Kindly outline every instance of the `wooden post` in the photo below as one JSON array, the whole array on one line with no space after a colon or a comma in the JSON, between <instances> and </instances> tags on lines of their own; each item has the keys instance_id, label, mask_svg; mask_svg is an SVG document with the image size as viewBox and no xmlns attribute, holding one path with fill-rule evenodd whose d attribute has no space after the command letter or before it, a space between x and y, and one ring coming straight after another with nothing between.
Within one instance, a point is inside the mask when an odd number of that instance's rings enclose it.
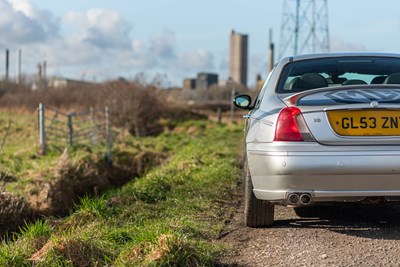
<instances>
[{"instance_id":1,"label":"wooden post","mask_svg":"<svg viewBox=\"0 0 400 267\"><path fill-rule=\"evenodd\" d=\"M234 117L234 105L233 101L236 93L234 89L232 89L231 93L231 97L230 112L230 122L233 123Z\"/></svg>"},{"instance_id":2,"label":"wooden post","mask_svg":"<svg viewBox=\"0 0 400 267\"><path fill-rule=\"evenodd\" d=\"M109 164L112 164L112 146L113 146L112 142L111 123L111 112L109 108L110 107L105 107L105 124L107 148L107 151L105 156L106 160Z\"/></svg>"},{"instance_id":3,"label":"wooden post","mask_svg":"<svg viewBox=\"0 0 400 267\"><path fill-rule=\"evenodd\" d=\"M39 153L43 155L47 153L46 137L45 126L45 106L42 102L41 104L40 102L38 112L39 131Z\"/></svg>"},{"instance_id":4,"label":"wooden post","mask_svg":"<svg viewBox=\"0 0 400 267\"><path fill-rule=\"evenodd\" d=\"M9 80L9 49L6 49L6 61L5 65L6 63L5 70L6 68L5 81L8 82Z\"/></svg>"},{"instance_id":5,"label":"wooden post","mask_svg":"<svg viewBox=\"0 0 400 267\"><path fill-rule=\"evenodd\" d=\"M73 134L74 136L73 127L73 119L72 119L74 115L74 113L68 113L68 121L69 137L69 145L72 146L73 146L74 141L73 140Z\"/></svg>"},{"instance_id":6,"label":"wooden post","mask_svg":"<svg viewBox=\"0 0 400 267\"><path fill-rule=\"evenodd\" d=\"M90 109L90 113L91 127L91 143L93 144L97 144L97 127L95 119L94 110L94 109L91 105Z\"/></svg>"},{"instance_id":7,"label":"wooden post","mask_svg":"<svg viewBox=\"0 0 400 267\"><path fill-rule=\"evenodd\" d=\"M222 114L221 107L219 107L218 106L217 111L218 124L221 124L222 122Z\"/></svg>"}]
</instances>

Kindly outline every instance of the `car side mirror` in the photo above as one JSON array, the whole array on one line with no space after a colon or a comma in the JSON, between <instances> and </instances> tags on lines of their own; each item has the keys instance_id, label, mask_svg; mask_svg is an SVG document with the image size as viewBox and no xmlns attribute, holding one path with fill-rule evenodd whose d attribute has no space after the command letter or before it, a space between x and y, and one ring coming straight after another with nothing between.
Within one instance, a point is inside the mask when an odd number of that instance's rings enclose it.
<instances>
[{"instance_id":1,"label":"car side mirror","mask_svg":"<svg viewBox=\"0 0 400 267\"><path fill-rule=\"evenodd\" d=\"M233 102L235 106L241 109L250 109L252 108L251 105L252 100L250 96L248 95L239 95L234 98Z\"/></svg>"}]
</instances>

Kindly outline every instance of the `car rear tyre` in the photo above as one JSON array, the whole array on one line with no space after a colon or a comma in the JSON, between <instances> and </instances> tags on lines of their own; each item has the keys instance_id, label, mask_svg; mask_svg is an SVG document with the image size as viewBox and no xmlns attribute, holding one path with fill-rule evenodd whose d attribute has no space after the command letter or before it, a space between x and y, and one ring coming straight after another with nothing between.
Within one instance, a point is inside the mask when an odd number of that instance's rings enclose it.
<instances>
[{"instance_id":1,"label":"car rear tyre","mask_svg":"<svg viewBox=\"0 0 400 267\"><path fill-rule=\"evenodd\" d=\"M253 185L251 179L250 172L246 163L244 167L245 179L245 222L246 226L251 227L261 227L272 226L274 219L274 204L264 200L260 200L255 197L253 190Z\"/></svg>"}]
</instances>

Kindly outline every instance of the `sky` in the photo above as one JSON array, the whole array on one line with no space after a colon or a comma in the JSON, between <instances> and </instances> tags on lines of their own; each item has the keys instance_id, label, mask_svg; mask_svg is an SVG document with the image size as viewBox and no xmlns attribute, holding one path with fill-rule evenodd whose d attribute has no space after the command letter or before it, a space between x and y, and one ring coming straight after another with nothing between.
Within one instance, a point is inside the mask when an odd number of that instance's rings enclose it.
<instances>
[{"instance_id":1,"label":"sky","mask_svg":"<svg viewBox=\"0 0 400 267\"><path fill-rule=\"evenodd\" d=\"M249 62L248 85L255 84L256 75L260 74L265 79L268 69L269 30L272 29L275 46L279 48L282 13L284 0L104 0L58 0L0 0L0 73L5 74L5 50L10 49L10 77L16 77L18 49L22 50L22 74L31 75L37 72L37 64L46 61L48 76L60 76L72 79L82 79L88 81L102 81L115 79L121 77L131 80L139 77L148 82L161 77L163 87L182 86L182 79L195 77L198 72L210 72L219 74L220 81L229 77L229 36L232 30L249 35ZM331 52L360 52L364 51L400 53L400 1L396 0L328 0L330 47ZM293 4L294 0L286 0Z\"/></svg>"}]
</instances>

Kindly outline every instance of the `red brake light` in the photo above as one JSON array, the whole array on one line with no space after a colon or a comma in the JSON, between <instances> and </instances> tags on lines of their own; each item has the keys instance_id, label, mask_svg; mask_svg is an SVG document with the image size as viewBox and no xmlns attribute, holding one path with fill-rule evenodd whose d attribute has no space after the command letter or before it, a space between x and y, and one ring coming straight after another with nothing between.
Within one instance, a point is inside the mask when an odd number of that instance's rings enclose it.
<instances>
[{"instance_id":1,"label":"red brake light","mask_svg":"<svg viewBox=\"0 0 400 267\"><path fill-rule=\"evenodd\" d=\"M296 118L298 116L302 116L300 110L296 107L288 107L281 110L278 116L276 127L275 136L274 140L277 141L304 141L304 140L300 131L298 125Z\"/></svg>"}]
</instances>

